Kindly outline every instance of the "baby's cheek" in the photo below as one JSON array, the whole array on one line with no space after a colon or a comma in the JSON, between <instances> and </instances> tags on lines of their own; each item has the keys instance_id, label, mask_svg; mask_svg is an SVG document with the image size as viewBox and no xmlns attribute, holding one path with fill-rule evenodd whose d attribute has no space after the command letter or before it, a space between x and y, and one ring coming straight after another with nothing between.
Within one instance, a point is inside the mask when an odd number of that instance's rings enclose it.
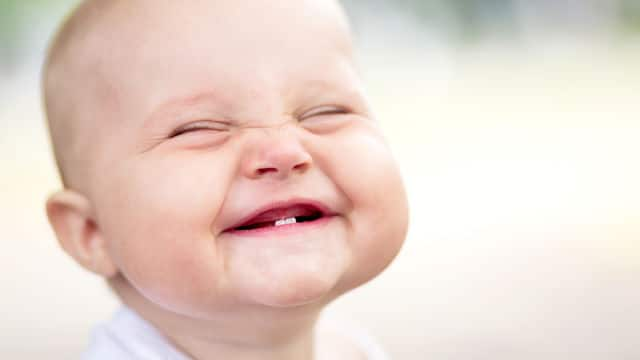
<instances>
[{"instance_id":1,"label":"baby's cheek","mask_svg":"<svg viewBox=\"0 0 640 360\"><path fill-rule=\"evenodd\" d=\"M201 303L212 297L222 265L218 260L214 239L210 228L223 198L223 192L216 191L215 181L199 166L184 161L180 166L160 166L145 168L133 168L129 170L129 176L113 183L112 195L104 199L105 207L114 210L104 216L104 233L108 240L113 258L123 274L142 294L159 305L183 312L192 312L197 310L196 302Z\"/></svg>"},{"instance_id":2,"label":"baby's cheek","mask_svg":"<svg viewBox=\"0 0 640 360\"><path fill-rule=\"evenodd\" d=\"M356 207L358 211L366 213L374 221L386 220L391 214L403 213L403 209L406 205L406 196L398 168L390 150L383 137L374 127L360 129L351 133L338 141L331 148L334 153L333 157L335 165L331 167L336 181Z\"/></svg>"},{"instance_id":3,"label":"baby's cheek","mask_svg":"<svg viewBox=\"0 0 640 360\"><path fill-rule=\"evenodd\" d=\"M215 294L221 279L223 265L218 259L213 237L202 232L188 231L168 221L166 225L158 226L149 222L147 226L141 223L129 228L133 231L129 234L123 234L123 238L118 239L116 248L117 264L125 278L145 297L156 304L172 311L188 315L198 314L216 299Z\"/></svg>"},{"instance_id":4,"label":"baby's cheek","mask_svg":"<svg viewBox=\"0 0 640 360\"><path fill-rule=\"evenodd\" d=\"M134 287L147 298L158 305L178 313L189 314L197 313L202 309L202 305L215 298L214 293L216 287L218 271L213 253L209 248L201 246L201 242L195 240L162 238L155 237L163 248L145 251L139 247L131 252L137 254L129 258L123 271Z\"/></svg>"},{"instance_id":5,"label":"baby's cheek","mask_svg":"<svg viewBox=\"0 0 640 360\"><path fill-rule=\"evenodd\" d=\"M354 265L358 274L366 280L380 272L397 254L405 238L408 224L408 209L407 200L402 180L394 159L381 134L374 129L365 128L353 132L336 142L332 148L334 165L330 167L333 179L350 200L354 210L350 213L353 236L350 240L354 258Z\"/></svg>"}]
</instances>

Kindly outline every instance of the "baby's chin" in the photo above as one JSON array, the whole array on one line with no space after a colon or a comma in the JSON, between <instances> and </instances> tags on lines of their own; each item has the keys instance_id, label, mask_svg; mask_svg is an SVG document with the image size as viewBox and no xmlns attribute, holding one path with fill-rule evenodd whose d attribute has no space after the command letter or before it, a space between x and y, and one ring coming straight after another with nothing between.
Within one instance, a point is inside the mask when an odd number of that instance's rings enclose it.
<instances>
[{"instance_id":1,"label":"baby's chin","mask_svg":"<svg viewBox=\"0 0 640 360\"><path fill-rule=\"evenodd\" d=\"M229 249L228 279L233 285L235 294L241 301L245 301L258 305L280 308L293 307L316 303L323 303L336 296L335 291L336 287L343 279L350 265L352 256L348 244L346 231L338 224L329 224L326 228L316 234L307 234L301 237L291 236L284 238L262 239L247 238L235 239Z\"/></svg>"},{"instance_id":2,"label":"baby's chin","mask_svg":"<svg viewBox=\"0 0 640 360\"><path fill-rule=\"evenodd\" d=\"M312 271L308 272L300 272L287 276L281 276L275 277L268 283L259 283L251 281L245 283L245 288L241 290L250 302L259 305L276 308L288 308L314 304L321 305L333 299L336 295L332 292L339 280L339 276L333 272L329 271L319 275L317 271Z\"/></svg>"}]
</instances>

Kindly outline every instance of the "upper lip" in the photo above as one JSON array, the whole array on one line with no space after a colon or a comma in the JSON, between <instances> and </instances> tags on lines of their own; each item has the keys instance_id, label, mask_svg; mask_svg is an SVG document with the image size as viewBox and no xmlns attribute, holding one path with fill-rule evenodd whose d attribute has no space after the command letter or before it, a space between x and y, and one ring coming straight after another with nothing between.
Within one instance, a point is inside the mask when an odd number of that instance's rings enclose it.
<instances>
[{"instance_id":1,"label":"upper lip","mask_svg":"<svg viewBox=\"0 0 640 360\"><path fill-rule=\"evenodd\" d=\"M323 217L337 215L329 207L320 201L309 199L293 199L291 200L273 202L255 209L249 214L240 219L231 226L224 230L226 232L251 223L253 219L254 219L266 212L281 209L285 209L297 206L304 206L314 208L320 212Z\"/></svg>"}]
</instances>

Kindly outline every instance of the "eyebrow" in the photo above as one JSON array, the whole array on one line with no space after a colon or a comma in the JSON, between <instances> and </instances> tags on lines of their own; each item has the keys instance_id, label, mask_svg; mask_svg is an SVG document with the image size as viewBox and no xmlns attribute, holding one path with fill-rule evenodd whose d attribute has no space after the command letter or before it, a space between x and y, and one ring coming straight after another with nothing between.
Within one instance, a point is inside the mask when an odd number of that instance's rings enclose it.
<instances>
[{"instance_id":1,"label":"eyebrow","mask_svg":"<svg viewBox=\"0 0 640 360\"><path fill-rule=\"evenodd\" d=\"M156 123L161 119L181 109L201 104L208 104L214 107L225 109L229 109L229 104L225 102L219 94L211 91L203 91L183 97L178 97L172 98L163 102L159 105L155 107L149 116L144 121L143 127L146 128Z\"/></svg>"}]
</instances>

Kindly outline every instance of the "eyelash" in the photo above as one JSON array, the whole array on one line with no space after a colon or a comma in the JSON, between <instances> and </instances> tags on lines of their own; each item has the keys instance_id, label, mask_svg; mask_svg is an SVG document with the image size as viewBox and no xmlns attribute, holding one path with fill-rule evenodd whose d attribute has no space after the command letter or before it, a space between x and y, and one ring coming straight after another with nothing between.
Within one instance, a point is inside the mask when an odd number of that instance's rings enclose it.
<instances>
[{"instance_id":1,"label":"eyelash","mask_svg":"<svg viewBox=\"0 0 640 360\"><path fill-rule=\"evenodd\" d=\"M188 133L202 130L223 131L227 130L229 124L223 122L204 120L198 121L188 124L173 131L169 136L169 138L173 138Z\"/></svg>"},{"instance_id":2,"label":"eyelash","mask_svg":"<svg viewBox=\"0 0 640 360\"><path fill-rule=\"evenodd\" d=\"M345 107L341 106L333 105L328 105L324 106L321 106L311 110L303 114L299 118L300 122L311 117L319 116L334 115L346 114L351 111Z\"/></svg>"}]
</instances>

